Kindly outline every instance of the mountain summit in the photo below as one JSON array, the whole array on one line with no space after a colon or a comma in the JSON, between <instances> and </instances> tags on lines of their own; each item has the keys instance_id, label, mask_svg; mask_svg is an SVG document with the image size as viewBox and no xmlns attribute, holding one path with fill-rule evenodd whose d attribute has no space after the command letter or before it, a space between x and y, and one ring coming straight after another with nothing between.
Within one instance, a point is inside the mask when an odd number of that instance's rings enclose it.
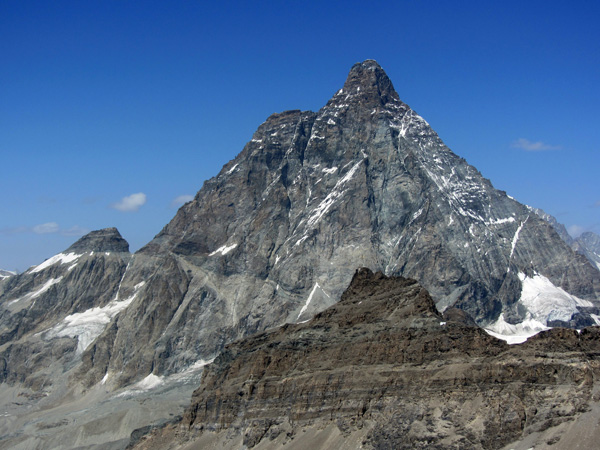
<instances>
[{"instance_id":1,"label":"mountain summit","mask_svg":"<svg viewBox=\"0 0 600 450\"><path fill-rule=\"evenodd\" d=\"M375 60L367 60L361 63L356 63L351 69L342 90L329 102L339 100L351 94L357 94L352 97L358 100L361 106L377 105L382 106L394 101L399 101L399 97L393 86L391 81L385 72Z\"/></svg>"},{"instance_id":2,"label":"mountain summit","mask_svg":"<svg viewBox=\"0 0 600 450\"><path fill-rule=\"evenodd\" d=\"M182 206L168 225L133 257L120 252L118 270L111 270L111 278L81 279L78 289L103 291L102 303L77 302L77 312L71 306L73 299L57 287L70 276L76 251L59 257L41 279L36 268L0 283L3 323L8 327L1 335L6 343L28 331L33 343L46 338L44 346L28 348L30 361L37 354L49 355L45 344L60 337L77 357L68 364L51 366L69 372L70 383L84 390L103 389L112 391L131 386L157 386L212 360L228 342L283 324L304 322L338 301L359 266L387 275L409 277L424 285L440 312L452 307L466 311L477 323L500 335L524 338L552 326L582 327L600 323L600 272L562 241L551 225L525 206L498 190L475 169L449 149L424 119L400 100L384 70L373 60L353 65L343 87L318 111L287 111L269 116L235 159L227 163L216 177L206 181L193 200ZM15 316L14 305L33 303L38 288L57 313L50 321L41 309L32 326L27 311ZM46 389L60 375L54 371L37 380ZM93 329L69 325L101 316ZM36 377L36 372L15 374L13 381L19 376ZM67 426L65 435L81 435Z\"/></svg>"}]
</instances>

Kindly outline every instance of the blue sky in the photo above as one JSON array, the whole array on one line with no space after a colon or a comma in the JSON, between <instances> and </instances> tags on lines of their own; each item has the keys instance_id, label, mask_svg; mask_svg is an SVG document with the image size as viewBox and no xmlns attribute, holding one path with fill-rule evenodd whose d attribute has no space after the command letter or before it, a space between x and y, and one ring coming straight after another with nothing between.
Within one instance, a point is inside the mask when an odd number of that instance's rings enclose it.
<instances>
[{"instance_id":1,"label":"blue sky","mask_svg":"<svg viewBox=\"0 0 600 450\"><path fill-rule=\"evenodd\" d=\"M0 179L0 268L21 271L67 248L85 231L116 225L135 251L149 241L175 215L177 201L197 193L205 180L217 174L221 167L240 152L257 127L272 113L290 109L318 110L342 85L351 66L356 62L375 58L387 72L401 98L428 121L453 151L478 168L493 184L522 202L551 212L575 234L585 230L600 232L600 62L600 4L596 1L493 2L457 1L336 2L64 1L7 1L0 2L0 154L3 170Z\"/></svg>"}]
</instances>

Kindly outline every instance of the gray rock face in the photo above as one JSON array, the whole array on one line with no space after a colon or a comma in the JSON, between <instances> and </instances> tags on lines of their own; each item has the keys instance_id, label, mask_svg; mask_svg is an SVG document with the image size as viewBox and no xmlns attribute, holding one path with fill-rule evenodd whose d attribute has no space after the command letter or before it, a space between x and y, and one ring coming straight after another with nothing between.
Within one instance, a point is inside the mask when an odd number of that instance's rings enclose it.
<instances>
[{"instance_id":1,"label":"gray rock face","mask_svg":"<svg viewBox=\"0 0 600 450\"><path fill-rule=\"evenodd\" d=\"M593 264L600 269L600 237L598 234L591 232L583 232L575 241L573 245L574 250L582 254L588 258Z\"/></svg>"},{"instance_id":2,"label":"gray rock face","mask_svg":"<svg viewBox=\"0 0 600 450\"><path fill-rule=\"evenodd\" d=\"M569 245L574 250L578 253L584 255L592 264L594 266L600 269L600 236L593 232L585 232L575 239L572 238L568 233L564 225L558 222L556 218L540 209L532 208L535 213L553 226L563 241Z\"/></svg>"},{"instance_id":3,"label":"gray rock face","mask_svg":"<svg viewBox=\"0 0 600 450\"><path fill-rule=\"evenodd\" d=\"M1 269L0 270L0 279L7 278L14 275L16 274L14 272Z\"/></svg>"},{"instance_id":4,"label":"gray rock face","mask_svg":"<svg viewBox=\"0 0 600 450\"><path fill-rule=\"evenodd\" d=\"M129 253L129 245L127 241L123 239L117 229L113 227L90 232L77 241L66 250L65 253L107 252Z\"/></svg>"}]
</instances>

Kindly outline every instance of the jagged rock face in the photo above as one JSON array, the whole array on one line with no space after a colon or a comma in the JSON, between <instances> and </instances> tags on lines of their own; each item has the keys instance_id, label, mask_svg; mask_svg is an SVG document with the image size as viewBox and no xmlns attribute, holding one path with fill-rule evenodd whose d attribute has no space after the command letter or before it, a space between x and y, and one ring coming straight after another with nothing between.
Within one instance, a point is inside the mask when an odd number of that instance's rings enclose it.
<instances>
[{"instance_id":1,"label":"jagged rock face","mask_svg":"<svg viewBox=\"0 0 600 450\"><path fill-rule=\"evenodd\" d=\"M302 429L309 426L325 429L331 422L350 436L353 430L368 428L365 440L347 448L409 449L418 448L446 449L455 448L497 449L512 441L574 419L587 409L594 389L594 380L600 373L600 365L595 357L600 349L600 330L596 327L581 331L557 329L542 333L521 346L510 346L471 324L463 311L454 310L442 318L426 290L413 280L387 277L362 268L356 274L340 302L317 315L307 323L289 325L230 344L204 373L202 382L180 424L163 434L161 443L166 449L165 437L171 433L170 448L189 444L205 432L221 432L233 439L242 434L244 445L251 447L286 433L302 441ZM148 440L140 443L140 448L155 448L156 441Z\"/></svg>"},{"instance_id":2,"label":"jagged rock face","mask_svg":"<svg viewBox=\"0 0 600 450\"><path fill-rule=\"evenodd\" d=\"M594 264L600 269L600 237L598 234L591 232L584 232L574 241L573 247L576 251L584 255Z\"/></svg>"},{"instance_id":3,"label":"jagged rock face","mask_svg":"<svg viewBox=\"0 0 600 450\"><path fill-rule=\"evenodd\" d=\"M585 256L592 264L594 266L600 269L600 236L593 232L585 232L575 239L572 238L567 231L564 225L558 222L556 218L540 209L532 208L535 213L552 225L552 226L564 242L568 244L573 250Z\"/></svg>"},{"instance_id":4,"label":"jagged rock face","mask_svg":"<svg viewBox=\"0 0 600 450\"><path fill-rule=\"evenodd\" d=\"M123 304L114 304L119 285L131 256L128 251L128 245L115 228L91 232L63 252L20 274L11 277L4 282L4 291L0 297L0 382L12 383L19 382L31 387L51 385L57 375L66 371L71 360L78 363L81 354L92 340L100 333Z\"/></svg>"},{"instance_id":5,"label":"jagged rock face","mask_svg":"<svg viewBox=\"0 0 600 450\"><path fill-rule=\"evenodd\" d=\"M116 326L90 350L89 360L104 362L85 366L85 383L94 384L108 373L120 385L153 371L157 374L175 372L199 359L213 357L226 342L282 323L302 321L334 303L349 282L356 267L364 266L387 273L415 278L428 289L440 309L453 306L466 310L481 325L501 319L502 324L518 323L533 315L543 327L550 318L520 301L525 280L545 280L556 289L561 288L585 302L565 297L568 307L560 322L567 324L573 314L584 314L588 322L595 321L579 307L597 305L600 283L600 273L563 243L549 224L527 208L495 189L479 172L449 150L425 121L400 100L388 77L375 61L367 61L354 65L343 88L318 112L289 111L271 116L259 128L239 156L225 166L218 176L206 182L193 201L186 203L157 237L136 254L121 286L126 295L132 295L135 285L146 282L133 304L116 319Z\"/></svg>"}]
</instances>

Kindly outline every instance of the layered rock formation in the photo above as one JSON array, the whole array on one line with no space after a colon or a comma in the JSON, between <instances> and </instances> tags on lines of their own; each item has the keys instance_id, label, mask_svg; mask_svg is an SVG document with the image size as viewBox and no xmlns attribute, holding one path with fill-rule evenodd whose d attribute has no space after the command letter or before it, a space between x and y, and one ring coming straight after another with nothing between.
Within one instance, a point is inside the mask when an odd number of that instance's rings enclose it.
<instances>
[{"instance_id":1,"label":"layered rock formation","mask_svg":"<svg viewBox=\"0 0 600 450\"><path fill-rule=\"evenodd\" d=\"M517 440L546 431L555 445L561 441L560 427L578 418L599 400L597 381L600 374L600 329L595 327L581 331L557 329L542 333L521 346L509 346L476 326L460 310L449 310L445 317L438 312L431 297L415 280L389 277L361 268L339 302L304 324L289 325L230 344L206 371L180 424L168 427L139 442L137 448L189 448L210 438L224 447L242 445L268 449L271 441L300 448L315 436L305 430L318 429L329 436L331 425L340 430L335 444L347 448L410 449L418 448L439 449L469 448L496 449Z\"/></svg>"}]
</instances>

